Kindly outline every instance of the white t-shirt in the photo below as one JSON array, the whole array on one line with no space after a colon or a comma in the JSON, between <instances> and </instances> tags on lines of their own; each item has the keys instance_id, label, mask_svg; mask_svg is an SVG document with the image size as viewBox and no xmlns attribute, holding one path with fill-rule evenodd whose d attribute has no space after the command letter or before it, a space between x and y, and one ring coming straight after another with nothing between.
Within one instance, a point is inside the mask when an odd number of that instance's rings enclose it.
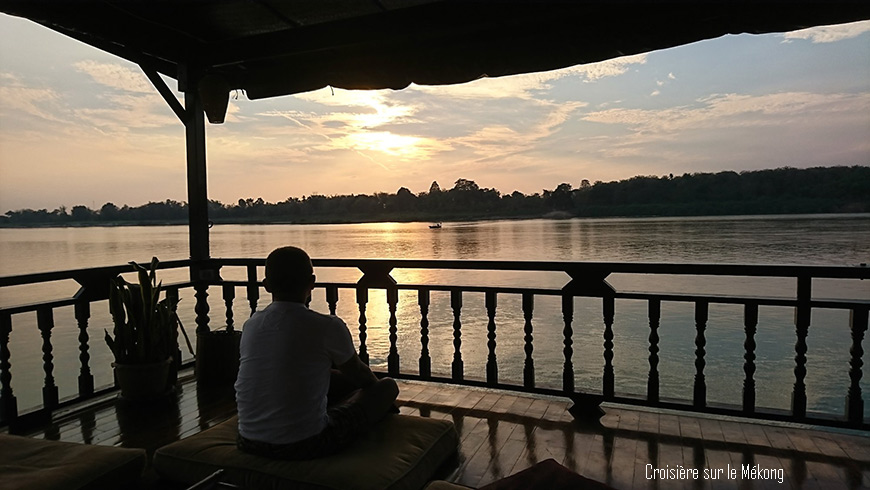
<instances>
[{"instance_id":1,"label":"white t-shirt","mask_svg":"<svg viewBox=\"0 0 870 490\"><path fill-rule=\"evenodd\" d=\"M287 444L301 440L321 432L327 424L327 393L330 381L330 369L333 364L339 365L348 361L356 353L349 330L340 318L311 311L304 304L291 302L274 302L245 322L242 333L240 352L240 366L235 386L239 423L239 434L248 439L275 444Z\"/></svg>"}]
</instances>

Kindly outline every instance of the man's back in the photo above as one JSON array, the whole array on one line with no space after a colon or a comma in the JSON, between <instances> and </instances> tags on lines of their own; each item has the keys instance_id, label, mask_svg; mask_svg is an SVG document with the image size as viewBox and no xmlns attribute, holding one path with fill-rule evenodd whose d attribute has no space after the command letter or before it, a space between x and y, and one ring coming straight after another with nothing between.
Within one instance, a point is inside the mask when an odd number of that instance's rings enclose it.
<instances>
[{"instance_id":1,"label":"man's back","mask_svg":"<svg viewBox=\"0 0 870 490\"><path fill-rule=\"evenodd\" d=\"M348 361L355 353L349 331L343 321L338 318L311 311L302 302L276 301L250 318L244 325L241 343L241 363L235 387L239 416L239 432L244 438L274 444L286 444L298 441L321 432L327 424L326 395L329 385L331 367Z\"/></svg>"}]
</instances>

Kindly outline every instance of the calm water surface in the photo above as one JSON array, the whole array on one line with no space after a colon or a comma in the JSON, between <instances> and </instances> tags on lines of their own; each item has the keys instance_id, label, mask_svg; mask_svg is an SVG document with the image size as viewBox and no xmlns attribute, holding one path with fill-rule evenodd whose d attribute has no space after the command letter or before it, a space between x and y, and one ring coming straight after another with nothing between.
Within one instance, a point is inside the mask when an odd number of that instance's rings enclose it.
<instances>
[{"instance_id":1,"label":"calm water surface","mask_svg":"<svg viewBox=\"0 0 870 490\"><path fill-rule=\"evenodd\" d=\"M212 257L264 257L275 247L291 244L307 249L314 258L384 258L838 265L870 264L870 215L499 221L447 223L441 230L430 230L427 223L384 223L341 225L217 225L210 231ZM187 230L184 226L153 227L0 229L0 276L148 261L154 255L165 261L188 257ZM809 340L807 383L811 410L842 414L848 380L849 334L847 312L815 310ZM794 332L791 309L761 308L757 340L758 405L787 409L793 382ZM741 307L712 305L707 330L707 377L710 402L733 402L740 399L743 376L743 332ZM694 329L691 304L664 303L660 331L661 396L688 399L694 371ZM614 360L617 392L644 394L648 369L648 331L645 302L619 301L616 307ZM794 281L723 278L688 278L615 275L607 279L618 290L699 292L793 296ZM33 314L15 316L11 340L13 387L21 408L39 404L43 376L41 344ZM578 389L600 390L603 361L601 300L576 299L575 307L574 363ZM538 297L535 306L535 357L538 385L559 387L562 366L562 320L558 298ZM545 287L562 287L568 278L562 273L503 273L397 270L392 275L401 283L440 283ZM521 382L523 352L521 298L500 295L497 319L500 380ZM52 332L56 381L63 396L75 393L78 364L78 334L71 307L55 311L56 329ZM465 294L463 310L463 351L467 377L485 378L486 318L482 295ZM447 294L432 293L430 345L434 373L448 375L453 354L452 317ZM419 312L414 294L401 293L398 309L401 370L415 372L420 351ZM372 291L368 312L368 345L373 365L384 365L388 351L386 302L382 291ZM111 383L110 356L102 340L102 328L111 328L107 310L98 303L92 307L90 363L98 386ZM61 283L34 287L5 288L0 294L0 305L20 304L73 294L76 284ZM857 281L815 281L814 296L870 299L870 283ZM350 291L342 291L338 312L356 334L358 311ZM318 269L319 280L354 282L360 275L357 270ZM182 317L190 332L193 326L193 297L184 295ZM212 322L219 323L225 306L215 292L210 298ZM241 289L235 303L237 322L245 317L245 299ZM224 278L245 278L244 270L222 270ZM313 307L325 311L322 292L315 296ZM163 274L167 281L184 279L184 272ZM864 393L870 393L865 375Z\"/></svg>"}]
</instances>

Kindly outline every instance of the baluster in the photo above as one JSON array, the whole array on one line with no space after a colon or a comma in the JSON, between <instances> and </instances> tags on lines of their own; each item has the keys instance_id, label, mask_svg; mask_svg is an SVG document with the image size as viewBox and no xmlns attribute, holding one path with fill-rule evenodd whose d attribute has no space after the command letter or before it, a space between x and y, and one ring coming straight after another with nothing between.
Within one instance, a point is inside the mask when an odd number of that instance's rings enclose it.
<instances>
[{"instance_id":1,"label":"baluster","mask_svg":"<svg viewBox=\"0 0 870 490\"><path fill-rule=\"evenodd\" d=\"M615 301L613 296L605 296L603 299L603 318L605 326L604 335L604 355L605 363L603 381L603 394L606 400L614 398L614 370L612 362L614 357L613 348L613 342L614 336L612 328L614 320L615 306Z\"/></svg>"},{"instance_id":2,"label":"baluster","mask_svg":"<svg viewBox=\"0 0 870 490\"><path fill-rule=\"evenodd\" d=\"M431 361L428 347L429 341L429 322L428 317L430 301L430 293L428 289L422 288L418 292L418 304L420 308L421 316L421 320L420 324L421 328L421 353L419 361L419 372L421 377L425 379L431 377Z\"/></svg>"},{"instance_id":3,"label":"baluster","mask_svg":"<svg viewBox=\"0 0 870 490\"><path fill-rule=\"evenodd\" d=\"M524 326L525 355L526 353L524 368L524 386L528 388L534 388L535 384L535 373L534 362L532 357L533 349L533 327L532 323L534 304L534 296L530 293L523 293L522 300L522 305L525 323Z\"/></svg>"},{"instance_id":4,"label":"baluster","mask_svg":"<svg viewBox=\"0 0 870 490\"><path fill-rule=\"evenodd\" d=\"M247 265L247 296L250 308L250 315L252 315L256 312L259 296L259 285L257 275L257 269L256 265Z\"/></svg>"},{"instance_id":5,"label":"baluster","mask_svg":"<svg viewBox=\"0 0 870 490\"><path fill-rule=\"evenodd\" d=\"M807 339L811 316L811 277L803 276L797 279L797 297L798 305L795 311L795 323L797 340L795 346L795 366L794 370L795 380L792 399L792 414L795 419L805 418L807 401L805 379L807 372L806 365Z\"/></svg>"},{"instance_id":6,"label":"baluster","mask_svg":"<svg viewBox=\"0 0 870 490\"><path fill-rule=\"evenodd\" d=\"M173 324L172 340L176 348L173 354L172 371L170 374L170 384L175 385L177 381L177 373L181 366L182 357L180 347L178 340L179 328L179 321L177 313L176 316L176 320ZM177 305L179 300L179 287L171 287L166 289L166 297L172 302ZM189 350L193 350L189 341L185 336Z\"/></svg>"},{"instance_id":7,"label":"baluster","mask_svg":"<svg viewBox=\"0 0 870 490\"><path fill-rule=\"evenodd\" d=\"M11 354L9 348L9 338L12 327L11 314L4 313L0 315L0 421L8 423L17 417L17 401L11 386L11 365L10 360Z\"/></svg>"},{"instance_id":8,"label":"baluster","mask_svg":"<svg viewBox=\"0 0 870 490\"><path fill-rule=\"evenodd\" d=\"M397 321L396 314L398 299L398 290L394 287L389 287L386 292L389 311L390 315L389 320L389 334L390 348L388 356L388 373L396 376L399 372L399 354L397 348Z\"/></svg>"},{"instance_id":9,"label":"baluster","mask_svg":"<svg viewBox=\"0 0 870 490\"><path fill-rule=\"evenodd\" d=\"M756 357L755 352L756 347L755 336L757 330L758 316L758 305L754 303L748 303L745 305L744 318L745 337L744 348L745 352L744 357L745 361L744 366L745 377L743 389L743 411L748 414L752 414L755 412L756 392L756 387L754 376L756 369L755 361Z\"/></svg>"},{"instance_id":10,"label":"baluster","mask_svg":"<svg viewBox=\"0 0 870 490\"><path fill-rule=\"evenodd\" d=\"M368 289L364 287L357 287L356 292L357 301L360 313L359 318L359 337L360 341L359 352L359 356L362 361L367 364L369 363L369 356L367 351L366 342L367 335L366 332L367 327L366 324L367 319L365 314L366 310L366 304L368 300Z\"/></svg>"},{"instance_id":11,"label":"baluster","mask_svg":"<svg viewBox=\"0 0 870 490\"><path fill-rule=\"evenodd\" d=\"M326 300L328 304L329 311L331 315L336 315L337 304L339 300L338 286L331 285L326 287Z\"/></svg>"},{"instance_id":12,"label":"baluster","mask_svg":"<svg viewBox=\"0 0 870 490\"><path fill-rule=\"evenodd\" d=\"M863 421L864 404L860 382L863 376L862 368L864 352L862 346L864 335L868 328L868 308L855 308L850 311L850 327L852 339L849 377L851 382L846 399L846 406L847 420L853 425L860 425Z\"/></svg>"},{"instance_id":13,"label":"baluster","mask_svg":"<svg viewBox=\"0 0 870 490\"><path fill-rule=\"evenodd\" d=\"M564 294L562 297L562 311L564 323L563 336L564 337L563 344L564 365L563 366L563 391L567 393L574 393L574 371L572 359L573 355L573 331L572 327L574 307L574 299L573 295Z\"/></svg>"},{"instance_id":14,"label":"baluster","mask_svg":"<svg viewBox=\"0 0 870 490\"><path fill-rule=\"evenodd\" d=\"M229 332L233 332L234 328L234 321L233 304L235 297L235 287L230 284L222 284L222 295L226 308L226 330Z\"/></svg>"},{"instance_id":15,"label":"baluster","mask_svg":"<svg viewBox=\"0 0 870 490\"><path fill-rule=\"evenodd\" d=\"M649 340L649 360L650 370L648 376L648 401L655 403L659 402L659 374L658 370L659 358L659 340L658 329L660 325L661 307L661 301L658 299L650 299L648 305L648 315L650 331Z\"/></svg>"},{"instance_id":16,"label":"baluster","mask_svg":"<svg viewBox=\"0 0 870 490\"><path fill-rule=\"evenodd\" d=\"M487 312L488 319L487 330L488 332L487 336L488 340L487 345L489 352L486 367L487 384L494 385L498 383L498 370L496 352L496 328L495 319L497 304L497 296L495 291L487 291L485 294L485 305Z\"/></svg>"},{"instance_id":17,"label":"baluster","mask_svg":"<svg viewBox=\"0 0 870 490\"><path fill-rule=\"evenodd\" d=\"M461 324L460 317L462 305L462 294L461 290L451 290L451 306L454 319L453 324L454 344L454 356L452 364L452 379L455 381L462 381L464 377L464 366L461 354Z\"/></svg>"},{"instance_id":18,"label":"baluster","mask_svg":"<svg viewBox=\"0 0 870 490\"><path fill-rule=\"evenodd\" d=\"M79 357L80 361L80 373L78 379L79 395L83 397L94 394L94 380L89 365L89 336L87 330L90 313L90 303L85 300L78 300L74 306L74 313L79 331L79 337L78 335L80 353Z\"/></svg>"},{"instance_id":19,"label":"baluster","mask_svg":"<svg viewBox=\"0 0 870 490\"><path fill-rule=\"evenodd\" d=\"M210 319L208 315L210 308L207 300L208 294L208 285L204 282L199 282L194 285L195 293L195 301L196 299L194 310L196 314L196 332L197 334L210 332L209 323Z\"/></svg>"},{"instance_id":20,"label":"baluster","mask_svg":"<svg viewBox=\"0 0 870 490\"><path fill-rule=\"evenodd\" d=\"M695 362L696 372L694 382L693 407L702 408L706 406L706 386L704 370L706 365L705 354L706 354L705 347L706 343L705 332L708 318L709 304L705 301L697 301L695 307L695 312L696 334L695 342L696 348L695 353L696 357Z\"/></svg>"},{"instance_id":21,"label":"baluster","mask_svg":"<svg viewBox=\"0 0 870 490\"><path fill-rule=\"evenodd\" d=\"M43 366L45 373L45 377L43 389L43 399L45 409L51 410L57 406L59 398L58 393L58 389L55 383L53 372L54 367L53 362L53 348L50 337L54 326L53 311L50 307L42 307L37 310L37 324L42 336Z\"/></svg>"}]
</instances>

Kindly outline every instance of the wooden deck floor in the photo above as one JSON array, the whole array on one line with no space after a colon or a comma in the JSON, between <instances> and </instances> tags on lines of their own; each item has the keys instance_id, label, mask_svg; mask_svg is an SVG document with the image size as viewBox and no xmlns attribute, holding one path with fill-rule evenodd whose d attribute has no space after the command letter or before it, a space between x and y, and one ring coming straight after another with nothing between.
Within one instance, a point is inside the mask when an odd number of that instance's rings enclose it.
<instances>
[{"instance_id":1,"label":"wooden deck floor","mask_svg":"<svg viewBox=\"0 0 870 490\"><path fill-rule=\"evenodd\" d=\"M608 405L600 425L578 424L567 411L568 400L537 398L498 391L413 382L401 382L400 411L405 414L453 420L462 440L457 464L443 477L471 487L481 486L550 458L583 475L622 489L718 488L835 489L870 488L870 437L865 433L846 433L794 425L756 423ZM94 444L146 448L150 454L161 445L193 434L227 419L236 411L231 389L198 390L195 382L187 380L170 399L146 406L132 406L112 398L93 404L86 409L59 414L51 425L28 435L35 437ZM648 479L654 469L699 470L698 479ZM164 488L164 483L148 472L142 488ZM759 468L758 479L747 479L742 467Z\"/></svg>"}]
</instances>

